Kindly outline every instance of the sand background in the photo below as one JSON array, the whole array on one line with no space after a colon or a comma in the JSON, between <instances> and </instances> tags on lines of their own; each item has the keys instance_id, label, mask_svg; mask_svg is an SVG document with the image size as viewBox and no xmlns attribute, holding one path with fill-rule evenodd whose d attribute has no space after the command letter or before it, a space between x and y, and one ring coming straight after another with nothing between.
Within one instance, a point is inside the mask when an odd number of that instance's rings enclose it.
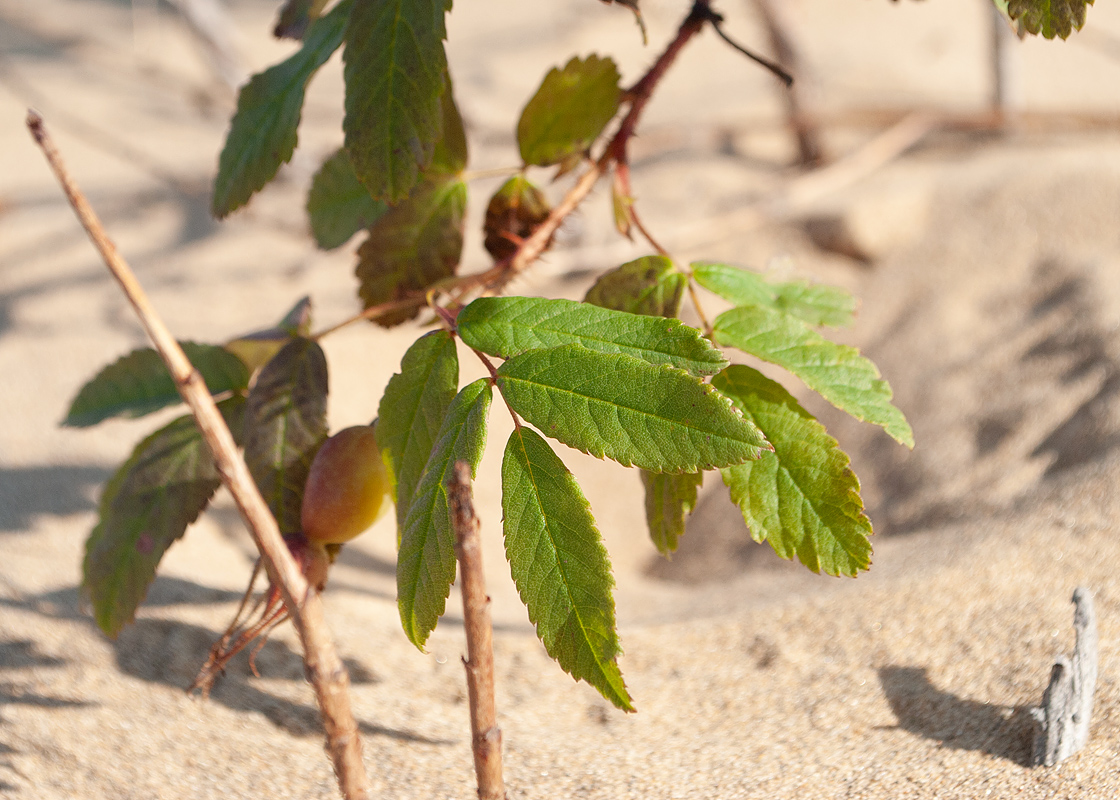
<instances>
[{"instance_id":1,"label":"sand background","mask_svg":"<svg viewBox=\"0 0 1120 800\"><path fill-rule=\"evenodd\" d=\"M533 635L502 562L496 473L508 423L496 413L477 491L496 629L499 708L510 797L1105 798L1120 791L1120 624L1120 499L1120 142L1115 129L1073 124L1080 115L1120 115L1120 10L1099 2L1083 35L1064 45L1029 40L1016 50L1018 107L1058 114L1055 126L1024 126L1007 136L934 132L904 156L819 199L796 218L749 226L742 212L795 178L774 82L708 33L688 48L651 105L634 157L634 184L644 218L679 258L718 258L848 286L862 299L858 325L840 335L877 361L917 434L913 452L807 398L852 456L877 533L874 569L855 581L817 577L752 543L718 481L708 480L677 557L659 560L645 533L636 474L568 451L615 562L624 673L640 713L625 716L551 664ZM93 524L99 488L139 438L175 414L72 431L57 426L78 386L103 365L144 342L141 331L71 214L22 124L29 104L41 111L87 194L177 336L215 342L272 322L305 293L321 326L354 313L353 244L327 254L309 246L301 198L320 160L338 145L342 89L337 55L312 83L295 159L251 206L220 225L208 217L208 188L234 100L169 7L107 0L0 1L0 514L0 795L16 798L304 798L337 796L293 633L281 630L260 655L258 679L239 658L207 703L182 692L232 612L253 563L252 546L225 496L168 554L136 623L110 642L83 613L77 589L83 540ZM382 524L345 551L325 598L332 627L355 680L354 701L378 798L473 798L458 595L424 655L407 643L396 621L392 527ZM830 153L843 157L883 129L851 122L855 110L879 108L982 112L988 96L986 8L979 0L892 4L875 0L793 0L785 5L803 47L816 108L845 122L826 129ZM626 11L586 0L460 2L450 18L450 55L476 170L513 164L515 116L546 70L575 53L614 54L628 82L641 74L688 7L677 0L644 0L652 45L644 49ZM1072 648L1070 594L1080 584L1096 592L1101 639L1100 679L1091 742L1082 754L1055 769L1029 770L1029 707L1038 703L1054 655ZM385 332L358 325L329 338L332 429L369 420L416 327ZM646 251L613 235L603 189L566 226L557 249L515 289L578 298L599 272ZM268 39L275 2L232 2L245 68L259 71L291 50ZM842 218L870 256L861 261L814 246L802 216ZM474 183L465 268L484 268L478 221L493 180ZM748 43L765 42L748 3L722 3L729 30Z\"/></svg>"}]
</instances>

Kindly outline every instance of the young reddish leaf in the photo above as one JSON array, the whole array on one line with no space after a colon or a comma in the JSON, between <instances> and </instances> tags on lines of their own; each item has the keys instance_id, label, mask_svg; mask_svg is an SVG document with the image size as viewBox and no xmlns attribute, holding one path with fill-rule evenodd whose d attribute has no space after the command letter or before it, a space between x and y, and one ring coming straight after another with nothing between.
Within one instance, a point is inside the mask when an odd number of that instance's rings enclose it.
<instances>
[{"instance_id":1,"label":"young reddish leaf","mask_svg":"<svg viewBox=\"0 0 1120 800\"><path fill-rule=\"evenodd\" d=\"M83 563L82 589L91 602L96 623L107 635L115 637L123 626L132 622L153 578L161 557L205 508L221 482L210 453L191 415L180 417L142 441L104 487L100 502L98 522L87 541ZM240 435L244 399L235 396L219 403L219 407L236 440Z\"/></svg>"},{"instance_id":2,"label":"young reddish leaf","mask_svg":"<svg viewBox=\"0 0 1120 800\"><path fill-rule=\"evenodd\" d=\"M613 60L592 55L586 59L572 58L562 70L554 68L548 73L539 89L523 110L517 129L517 136L523 162L528 165L548 166L559 163L569 156L586 151L617 112L621 98L620 75Z\"/></svg>"},{"instance_id":3,"label":"young reddish leaf","mask_svg":"<svg viewBox=\"0 0 1120 800\"><path fill-rule=\"evenodd\" d=\"M727 365L727 360L699 331L677 320L637 315L570 300L522 297L483 297L475 300L459 313L458 331L465 344L492 355L507 358L536 349L575 344L603 353L624 353L654 364L668 364L698 376L714 375Z\"/></svg>"},{"instance_id":4,"label":"young reddish leaf","mask_svg":"<svg viewBox=\"0 0 1120 800\"><path fill-rule=\"evenodd\" d=\"M359 294L365 308L400 298L411 292L424 289L454 274L459 263L463 242L463 229L467 189L462 180L436 177L422 182L405 201L393 207L370 228L368 237L359 248L356 274L359 280ZM415 317L419 309L409 309L382 316L376 322L388 327Z\"/></svg>"},{"instance_id":5,"label":"young reddish leaf","mask_svg":"<svg viewBox=\"0 0 1120 800\"><path fill-rule=\"evenodd\" d=\"M244 451L247 464L283 534L299 532L303 491L313 456L327 436L326 407L328 388L327 364L321 348L312 339L298 338L285 345L273 359L263 367L249 393L245 416Z\"/></svg>"},{"instance_id":6,"label":"young reddish leaf","mask_svg":"<svg viewBox=\"0 0 1120 800\"><path fill-rule=\"evenodd\" d=\"M502 498L505 547L514 582L548 654L574 679L585 680L621 710L635 711L616 661L620 651L616 628L610 562L586 500L574 478L544 440L535 432L523 426L514 431L507 443L502 468Z\"/></svg>"},{"instance_id":7,"label":"young reddish leaf","mask_svg":"<svg viewBox=\"0 0 1120 800\"><path fill-rule=\"evenodd\" d=\"M307 85L311 78L340 45L353 1L343 0L332 11L312 24L301 49L287 60L256 75L240 90L237 108L220 159L211 205L213 215L221 219L247 202L251 196L274 177L282 163L289 161L297 143L297 131Z\"/></svg>"},{"instance_id":8,"label":"young reddish leaf","mask_svg":"<svg viewBox=\"0 0 1120 800\"><path fill-rule=\"evenodd\" d=\"M506 361L498 370L498 388L512 409L548 436L594 456L612 458L625 466L636 465L655 472L691 472L736 464L758 457L769 446L761 432L732 407L732 402L708 385L684 372L665 365L656 366L624 353L605 354L576 344L529 351Z\"/></svg>"},{"instance_id":9,"label":"young reddish leaf","mask_svg":"<svg viewBox=\"0 0 1120 800\"><path fill-rule=\"evenodd\" d=\"M646 256L625 264L601 276L588 292L584 301L598 306L640 315L671 317L679 316L680 307L687 284L687 279L683 273L679 272L669 258L662 256Z\"/></svg>"},{"instance_id":10,"label":"young reddish leaf","mask_svg":"<svg viewBox=\"0 0 1120 800\"><path fill-rule=\"evenodd\" d=\"M847 291L838 287L811 284L801 281L771 283L758 273L737 267L713 262L696 262L692 265L694 277L700 285L736 305L758 305L770 307L798 318L812 325L845 326L852 324L856 307L855 298Z\"/></svg>"},{"instance_id":11,"label":"young reddish leaf","mask_svg":"<svg viewBox=\"0 0 1120 800\"><path fill-rule=\"evenodd\" d=\"M281 10L276 24L273 31L273 35L278 38L290 38L298 40L303 38L310 24L319 18L323 9L327 5L327 0L287 0Z\"/></svg>"},{"instance_id":12,"label":"young reddish leaf","mask_svg":"<svg viewBox=\"0 0 1120 800\"><path fill-rule=\"evenodd\" d=\"M310 335L311 327L311 297L305 296L299 300L275 326L243 335L226 343L225 348L242 360L251 372L254 372L273 358L283 346L296 337Z\"/></svg>"},{"instance_id":13,"label":"young reddish leaf","mask_svg":"<svg viewBox=\"0 0 1120 800\"><path fill-rule=\"evenodd\" d=\"M449 406L413 498L401 536L397 566L398 605L404 630L410 641L421 649L442 615L456 572L455 540L448 503L447 485L456 462L465 461L470 465L472 478L482 457L485 444L487 417L492 397L489 379L480 379L463 388Z\"/></svg>"},{"instance_id":14,"label":"young reddish leaf","mask_svg":"<svg viewBox=\"0 0 1120 800\"><path fill-rule=\"evenodd\" d=\"M911 449L914 444L912 431L901 411L891 403L892 392L888 383L881 379L876 366L851 346L839 345L825 339L797 319L761 306L742 306L720 314L714 324L714 337L723 345L733 347L787 369L836 407L861 420L881 426L893 438Z\"/></svg>"},{"instance_id":15,"label":"young reddish leaf","mask_svg":"<svg viewBox=\"0 0 1120 800\"><path fill-rule=\"evenodd\" d=\"M373 197L393 204L408 197L422 170L432 161L435 145L441 136L442 118L440 101L447 62L442 40L446 37L444 14L448 4L441 0L368 0L355 4L345 33L344 75L346 87L344 128L346 148L359 178Z\"/></svg>"},{"instance_id":16,"label":"young reddish leaf","mask_svg":"<svg viewBox=\"0 0 1120 800\"><path fill-rule=\"evenodd\" d=\"M62 424L73 427L88 427L113 417L140 417L181 402L181 397L161 357L152 348L141 348L123 357L103 369L83 386L73 401ZM238 357L219 346L182 342L182 346L188 358L202 376L212 394L244 390L249 383L249 371Z\"/></svg>"},{"instance_id":17,"label":"young reddish leaf","mask_svg":"<svg viewBox=\"0 0 1120 800\"><path fill-rule=\"evenodd\" d=\"M1008 15L1030 33L1043 36L1049 40L1057 36L1065 40L1074 30L1080 30L1085 22L1087 6L1093 4L1093 0L1007 0L1006 7Z\"/></svg>"},{"instance_id":18,"label":"young reddish leaf","mask_svg":"<svg viewBox=\"0 0 1120 800\"><path fill-rule=\"evenodd\" d=\"M326 160L313 178L307 201L307 209L312 233L319 247L328 250L341 246L359 231L370 226L386 213L388 206L383 202L374 199L356 176L348 155L344 149L340 149Z\"/></svg>"},{"instance_id":19,"label":"young reddish leaf","mask_svg":"<svg viewBox=\"0 0 1120 800\"><path fill-rule=\"evenodd\" d=\"M497 190L488 203L484 223L484 246L497 262L510 257L516 252L522 240L529 237L537 227L547 219L551 211L551 206L543 193L521 173L511 178Z\"/></svg>"},{"instance_id":20,"label":"young reddish leaf","mask_svg":"<svg viewBox=\"0 0 1120 800\"><path fill-rule=\"evenodd\" d=\"M858 480L847 456L825 430L784 388L747 366L732 366L716 377L712 384L731 398L738 408L761 428L775 449L755 462L725 468L720 472L756 541L768 541L779 555L789 560L795 557L812 571L853 577L870 566L872 525L863 512Z\"/></svg>"},{"instance_id":21,"label":"young reddish leaf","mask_svg":"<svg viewBox=\"0 0 1120 800\"><path fill-rule=\"evenodd\" d=\"M416 488L458 387L458 362L455 342L447 331L432 331L418 339L407 351L401 363L401 371L390 379L379 405L377 435L385 462L389 467L396 507L399 539L403 530Z\"/></svg>"},{"instance_id":22,"label":"young reddish leaf","mask_svg":"<svg viewBox=\"0 0 1120 800\"><path fill-rule=\"evenodd\" d=\"M645 507L647 523L651 539L661 555L670 556L677 548L679 538L685 533L685 516L694 510L697 500L697 491L703 481L703 473L687 473L681 474L653 473L642 469L641 476L645 491Z\"/></svg>"}]
</instances>

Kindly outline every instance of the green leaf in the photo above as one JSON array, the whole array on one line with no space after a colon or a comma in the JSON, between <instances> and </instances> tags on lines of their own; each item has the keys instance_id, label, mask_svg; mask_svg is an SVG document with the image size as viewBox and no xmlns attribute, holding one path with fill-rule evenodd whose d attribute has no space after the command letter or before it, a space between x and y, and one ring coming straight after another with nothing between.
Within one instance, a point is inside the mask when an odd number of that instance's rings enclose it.
<instances>
[{"instance_id":1,"label":"green leaf","mask_svg":"<svg viewBox=\"0 0 1120 800\"><path fill-rule=\"evenodd\" d=\"M514 431L507 443L502 468L502 498L505 547L514 582L548 654L574 679L587 681L618 708L635 711L616 661L620 651L616 628L610 562L586 500L574 478L544 440L535 432L523 426Z\"/></svg>"},{"instance_id":2,"label":"green leaf","mask_svg":"<svg viewBox=\"0 0 1120 800\"><path fill-rule=\"evenodd\" d=\"M668 364L698 376L716 374L728 364L723 354L706 340L699 331L677 320L636 315L570 300L521 297L483 297L475 300L460 312L457 323L460 336L467 345L492 355L507 358L536 349L575 344L603 353L624 353L654 364Z\"/></svg>"},{"instance_id":3,"label":"green leaf","mask_svg":"<svg viewBox=\"0 0 1120 800\"><path fill-rule=\"evenodd\" d=\"M432 331L419 339L409 348L401 362L401 371L391 378L381 399L378 414L377 437L390 472L395 499L399 538L403 531L414 494L458 385L458 361L455 343L447 331Z\"/></svg>"},{"instance_id":4,"label":"green leaf","mask_svg":"<svg viewBox=\"0 0 1120 800\"><path fill-rule=\"evenodd\" d=\"M1080 30L1084 23L1088 5L1093 4L1093 0L1007 0L1007 14L1014 20L1018 21L1029 33L1042 35L1049 40L1057 36L1065 40L1074 30Z\"/></svg>"},{"instance_id":5,"label":"green leaf","mask_svg":"<svg viewBox=\"0 0 1120 800\"><path fill-rule=\"evenodd\" d=\"M358 176L373 197L393 204L407 197L422 170L432 161L435 145L441 136L442 120L440 97L445 87L444 77L447 64L442 40L446 37L444 14L448 4L440 0L367 0L355 6L345 33L344 74L346 88L344 129L346 147Z\"/></svg>"},{"instance_id":6,"label":"green leaf","mask_svg":"<svg viewBox=\"0 0 1120 800\"><path fill-rule=\"evenodd\" d=\"M467 188L461 180L450 178L433 178L418 185L406 201L393 207L370 228L368 237L358 250L359 261L356 270L363 307L369 308L424 289L455 274L461 256ZM376 322L387 327L416 317L418 307L382 315Z\"/></svg>"},{"instance_id":7,"label":"green leaf","mask_svg":"<svg viewBox=\"0 0 1120 800\"><path fill-rule=\"evenodd\" d=\"M340 148L336 153L326 160L313 178L307 201L307 209L312 233L319 247L328 250L341 246L357 232L374 224L389 209L386 204L373 198L358 179L346 151Z\"/></svg>"},{"instance_id":8,"label":"green leaf","mask_svg":"<svg viewBox=\"0 0 1120 800\"><path fill-rule=\"evenodd\" d=\"M487 417L492 397L489 379L480 379L463 388L451 403L414 495L401 538L397 566L398 605L404 630L410 641L421 649L443 613L456 570L455 541L448 501L447 487L455 462L464 461L470 465L472 478L482 457L485 442Z\"/></svg>"},{"instance_id":9,"label":"green leaf","mask_svg":"<svg viewBox=\"0 0 1120 800\"><path fill-rule=\"evenodd\" d=\"M667 317L678 317L687 281L686 276L677 270L671 259L663 256L646 256L624 264L600 277L587 293L584 301L597 306L643 315Z\"/></svg>"},{"instance_id":10,"label":"green leaf","mask_svg":"<svg viewBox=\"0 0 1120 800\"><path fill-rule=\"evenodd\" d=\"M857 418L880 426L895 439L908 447L914 447L913 434L901 411L890 402L892 393L888 383L880 378L877 368L855 348L828 341L799 321L774 310L758 306L743 306L724 312L714 322L714 335L717 341L785 368L835 406Z\"/></svg>"},{"instance_id":11,"label":"green leaf","mask_svg":"<svg viewBox=\"0 0 1120 800\"><path fill-rule=\"evenodd\" d=\"M289 161L297 143L297 133L306 87L311 78L340 45L353 2L342 0L332 11L312 24L300 50L286 60L254 76L240 91L236 111L220 157L211 206L214 215L220 219L245 204L255 192L273 179L282 163Z\"/></svg>"},{"instance_id":12,"label":"green leaf","mask_svg":"<svg viewBox=\"0 0 1120 800\"><path fill-rule=\"evenodd\" d=\"M99 504L99 519L86 544L83 568L82 589L91 602L96 623L107 635L115 637L123 626L132 622L165 551L203 511L221 482L210 453L191 415L180 417L142 441L106 485ZM233 397L219 403L219 407L236 440L240 435L244 398Z\"/></svg>"},{"instance_id":13,"label":"green leaf","mask_svg":"<svg viewBox=\"0 0 1120 800\"><path fill-rule=\"evenodd\" d=\"M547 166L561 162L568 156L586 151L617 112L622 96L619 86L620 75L613 60L592 55L586 59L572 58L563 69L553 68L546 76L539 89L524 108L517 127L517 137L523 162L528 165Z\"/></svg>"},{"instance_id":14,"label":"green leaf","mask_svg":"<svg viewBox=\"0 0 1120 800\"><path fill-rule=\"evenodd\" d=\"M449 72L444 74L445 88L440 98L441 120L441 135L435 146L432 160L425 172L430 175L457 176L466 168L468 161L468 149L464 124L454 98L454 93Z\"/></svg>"},{"instance_id":15,"label":"green leaf","mask_svg":"<svg viewBox=\"0 0 1120 800\"><path fill-rule=\"evenodd\" d=\"M136 350L103 369L80 389L61 425L75 427L88 427L114 417L133 418L143 416L181 402L181 397L160 355L150 347ZM212 394L244 390L249 383L249 371L237 357L220 346L182 342L182 346L188 358L202 376Z\"/></svg>"},{"instance_id":16,"label":"green leaf","mask_svg":"<svg viewBox=\"0 0 1120 800\"><path fill-rule=\"evenodd\" d=\"M327 0L288 0L282 8L278 19L273 31L273 35L278 38L290 38L299 40L303 38L310 24L320 17L323 9L327 5Z\"/></svg>"},{"instance_id":17,"label":"green leaf","mask_svg":"<svg viewBox=\"0 0 1120 800\"><path fill-rule=\"evenodd\" d=\"M653 365L623 353L607 354L572 345L530 351L510 359L498 369L498 387L511 407L546 435L596 457L607 457L627 466L634 464L654 472L691 472L736 464L758 457L768 445L760 431L733 408L729 400L702 381L671 367Z\"/></svg>"},{"instance_id":18,"label":"green leaf","mask_svg":"<svg viewBox=\"0 0 1120 800\"><path fill-rule=\"evenodd\" d=\"M789 560L795 557L813 572L852 576L870 566L872 525L863 512L859 483L847 456L825 430L784 388L747 366L732 366L713 380L713 385L732 398L735 405L756 423L775 448L756 462L726 468L720 471L755 540L767 540L779 555Z\"/></svg>"},{"instance_id":19,"label":"green leaf","mask_svg":"<svg viewBox=\"0 0 1120 800\"><path fill-rule=\"evenodd\" d=\"M261 371L248 396L245 421L245 460L282 533L287 534L300 531L300 511L304 488L313 456L327 436L326 407L328 388L327 364L322 349L312 339L298 338L288 343Z\"/></svg>"},{"instance_id":20,"label":"green leaf","mask_svg":"<svg viewBox=\"0 0 1120 800\"><path fill-rule=\"evenodd\" d=\"M646 517L651 539L661 554L668 556L677 549L679 538L685 533L685 516L695 509L698 489L703 481L703 473L670 474L666 473L654 473L643 470L641 476L645 491L645 505Z\"/></svg>"},{"instance_id":21,"label":"green leaf","mask_svg":"<svg viewBox=\"0 0 1120 800\"><path fill-rule=\"evenodd\" d=\"M771 283L758 273L725 264L708 262L692 263L693 274L700 285L736 305L761 305L785 312L812 325L845 326L852 324L856 307L855 298L847 291L838 287L812 285L802 281Z\"/></svg>"},{"instance_id":22,"label":"green leaf","mask_svg":"<svg viewBox=\"0 0 1120 800\"><path fill-rule=\"evenodd\" d=\"M273 358L279 350L293 338L301 336L309 336L311 329L311 301L309 296L303 296L275 326L243 335L226 343L224 347L239 358L251 372L261 367Z\"/></svg>"}]
</instances>

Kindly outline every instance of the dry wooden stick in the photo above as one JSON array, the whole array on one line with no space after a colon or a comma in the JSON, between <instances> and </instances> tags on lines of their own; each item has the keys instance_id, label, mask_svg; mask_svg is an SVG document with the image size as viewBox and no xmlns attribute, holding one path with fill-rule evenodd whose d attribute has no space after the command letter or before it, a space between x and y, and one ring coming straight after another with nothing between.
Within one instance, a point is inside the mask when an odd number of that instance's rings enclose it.
<instances>
[{"instance_id":1,"label":"dry wooden stick","mask_svg":"<svg viewBox=\"0 0 1120 800\"><path fill-rule=\"evenodd\" d=\"M119 254L94 211L69 174L39 115L31 110L26 120L29 130L46 157L84 229L129 300L192 413L209 448L222 481L232 495L257 546L269 577L280 589L303 644L307 676L315 690L326 732L326 747L332 759L342 794L349 800L369 800L371 788L361 757L361 744L350 703L348 674L330 639L319 594L307 584L283 540L279 530L205 384L151 304L128 264Z\"/></svg>"},{"instance_id":2,"label":"dry wooden stick","mask_svg":"<svg viewBox=\"0 0 1120 800\"><path fill-rule=\"evenodd\" d=\"M501 752L502 735L497 725L494 688L494 663L489 598L486 593L482 565L478 518L475 514L471 494L471 476L469 464L456 462L448 490L460 572L468 656L464 661L467 677L473 753L480 800L504 800L506 796L503 782Z\"/></svg>"}]
</instances>

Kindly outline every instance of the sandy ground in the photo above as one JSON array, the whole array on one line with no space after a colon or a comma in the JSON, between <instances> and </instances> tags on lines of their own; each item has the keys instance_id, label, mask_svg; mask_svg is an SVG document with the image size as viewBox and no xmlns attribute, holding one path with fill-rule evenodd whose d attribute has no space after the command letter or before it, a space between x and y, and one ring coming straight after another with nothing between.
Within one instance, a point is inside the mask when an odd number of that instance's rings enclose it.
<instances>
[{"instance_id":1,"label":"sandy ground","mask_svg":"<svg viewBox=\"0 0 1120 800\"><path fill-rule=\"evenodd\" d=\"M799 218L747 227L742 209L788 184L790 151L773 82L709 35L691 47L659 92L635 152L634 181L644 218L680 258L720 258L843 284L862 298L860 322L843 337L865 349L892 383L919 441L911 454L870 428L813 404L853 457L878 534L873 571L855 581L816 577L753 544L716 481L709 480L677 557L660 560L646 538L636 475L573 453L569 458L591 501L617 570L623 670L640 712L624 716L552 665L535 639L501 560L496 451L485 458L477 491L495 613L499 712L511 798L839 798L1111 797L1120 792L1120 539L1114 534L1120 515L1120 139L1110 130L1074 127L1072 115L1120 113L1120 10L1099 2L1082 37L1066 46L1030 41L1018 49L1017 103L1061 123L998 137L945 132L802 210L846 219L870 253L864 262L816 248ZM338 145L341 90L337 57L313 83L296 157L276 185L224 224L208 219L206 195L233 101L168 7L106 0L0 0L0 524L0 795L16 798L325 798L337 796L292 631L280 631L259 656L257 678L240 658L207 703L183 692L232 612L254 560L249 540L225 497L169 552L137 622L112 642L97 631L78 601L79 562L102 482L156 421L114 422L81 432L57 427L75 389L99 367L143 341L141 331L78 227L22 125L29 104L43 113L83 187L178 336L214 342L271 322L306 293L322 326L354 313L353 245L325 254L308 246L300 199L320 159ZM392 529L384 523L345 551L325 599L332 626L355 681L354 701L378 798L474 797L457 597L424 655L405 642L395 612ZM805 50L817 107L836 116L869 106L979 112L987 99L985 10L978 0L908 3L801 0L787 4ZM628 80L651 61L625 11L586 0L458 2L448 45L477 169L512 164L515 115L546 69L576 52L615 53ZM1097 703L1089 748L1056 769L1029 769L1030 707L1038 703L1054 655L1072 648L1070 593L1080 584L1096 592L1102 646ZM387 333L358 325L326 340L332 373L331 427L368 421L415 328ZM517 290L579 297L598 272L644 251L614 239L602 190L566 228L560 246ZM266 37L276 3L233 2L246 67L260 70L289 50ZM653 46L669 37L686 3L644 0ZM477 222L492 179L475 184L466 268L484 267ZM764 42L746 3L722 3L729 29L747 42ZM836 124L826 142L841 157L878 129ZM503 445L506 423L496 413L490 451Z\"/></svg>"}]
</instances>

